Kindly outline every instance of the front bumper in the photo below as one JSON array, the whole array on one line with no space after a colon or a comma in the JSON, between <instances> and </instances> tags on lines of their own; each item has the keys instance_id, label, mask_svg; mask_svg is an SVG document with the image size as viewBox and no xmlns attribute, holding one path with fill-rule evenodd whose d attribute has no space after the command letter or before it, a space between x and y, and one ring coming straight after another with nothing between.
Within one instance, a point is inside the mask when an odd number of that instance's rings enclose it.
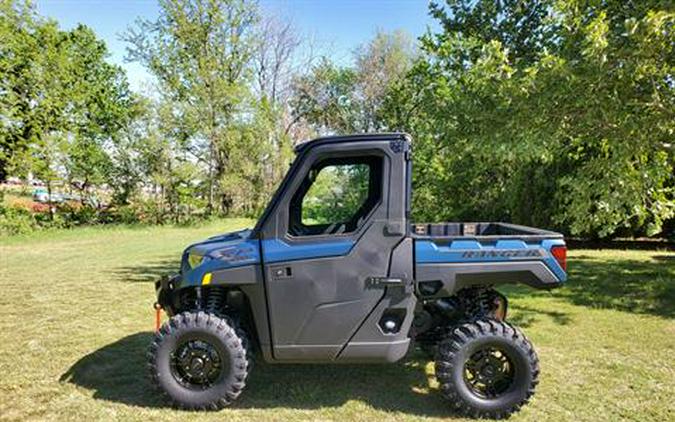
<instances>
[{"instance_id":1,"label":"front bumper","mask_svg":"<svg viewBox=\"0 0 675 422\"><path fill-rule=\"evenodd\" d=\"M181 274L164 275L154 283L157 297L157 301L161 306L169 315L173 315L173 293L181 280Z\"/></svg>"}]
</instances>

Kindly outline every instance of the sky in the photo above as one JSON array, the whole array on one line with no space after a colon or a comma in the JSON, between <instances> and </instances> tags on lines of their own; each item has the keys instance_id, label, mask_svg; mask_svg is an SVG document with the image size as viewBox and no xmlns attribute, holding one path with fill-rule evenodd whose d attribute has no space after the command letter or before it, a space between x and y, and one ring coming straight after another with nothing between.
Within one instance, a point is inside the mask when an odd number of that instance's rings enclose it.
<instances>
[{"instance_id":1,"label":"sky","mask_svg":"<svg viewBox=\"0 0 675 422\"><path fill-rule=\"evenodd\" d=\"M390 31L402 28L415 37L425 32L428 26L434 27L433 20L428 16L427 9L428 0L260 0L260 5L264 13L290 20L304 37L311 38L321 51L327 54L338 63L345 65L351 63L352 52L358 46L368 41L379 30ZM142 91L150 76L138 63L125 63L125 43L119 40L119 35L139 17L154 19L158 13L158 6L155 0L37 0L37 6L39 14L55 19L63 29L71 29L79 23L89 26L105 41L111 54L110 61L120 65L126 70L132 89Z\"/></svg>"}]
</instances>

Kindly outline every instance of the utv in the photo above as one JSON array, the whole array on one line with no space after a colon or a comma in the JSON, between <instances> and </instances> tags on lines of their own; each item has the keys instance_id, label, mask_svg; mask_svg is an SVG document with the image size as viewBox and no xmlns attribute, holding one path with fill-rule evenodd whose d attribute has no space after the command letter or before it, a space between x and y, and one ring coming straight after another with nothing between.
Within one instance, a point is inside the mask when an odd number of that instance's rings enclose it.
<instances>
[{"instance_id":1,"label":"utv","mask_svg":"<svg viewBox=\"0 0 675 422\"><path fill-rule=\"evenodd\" d=\"M179 274L156 282L158 304L171 318L157 331L148 354L153 383L177 406L189 409L219 409L234 402L244 389L254 353L268 363L395 363L404 357L414 344L435 359L435 371L442 393L454 411L468 416L502 418L519 409L533 394L539 372L539 361L530 341L518 329L506 321L507 299L493 288L498 284L521 283L541 290L560 286L566 279L566 248L562 234L505 223L410 223L411 186L411 144L408 135L394 133L319 138L296 146L297 157L255 228L213 237L185 248Z\"/></svg>"}]
</instances>

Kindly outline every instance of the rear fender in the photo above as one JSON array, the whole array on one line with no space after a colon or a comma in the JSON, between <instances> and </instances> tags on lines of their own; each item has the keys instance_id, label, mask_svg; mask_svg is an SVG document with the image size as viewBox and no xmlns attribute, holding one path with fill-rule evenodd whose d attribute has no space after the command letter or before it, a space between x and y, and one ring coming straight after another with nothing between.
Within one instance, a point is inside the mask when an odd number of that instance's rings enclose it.
<instances>
[{"instance_id":1,"label":"rear fender","mask_svg":"<svg viewBox=\"0 0 675 422\"><path fill-rule=\"evenodd\" d=\"M551 253L551 247L564 245L564 239L549 239L534 243L527 243L521 240L498 240L494 243L482 242L471 239L451 241L446 244L437 244L431 240L416 241L416 277L418 294L425 297L450 297L463 288L483 285L514 284L521 283L537 289L550 289L562 285L567 279L566 273Z\"/></svg>"}]
</instances>

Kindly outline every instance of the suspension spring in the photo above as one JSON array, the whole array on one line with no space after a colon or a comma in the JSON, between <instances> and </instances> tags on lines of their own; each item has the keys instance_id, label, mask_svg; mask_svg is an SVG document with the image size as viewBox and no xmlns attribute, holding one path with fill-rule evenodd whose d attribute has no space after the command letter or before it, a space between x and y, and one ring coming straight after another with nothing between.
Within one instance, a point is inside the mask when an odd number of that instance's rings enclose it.
<instances>
[{"instance_id":1,"label":"suspension spring","mask_svg":"<svg viewBox=\"0 0 675 422\"><path fill-rule=\"evenodd\" d=\"M225 292L222 288L208 289L206 303L206 311L210 313L219 314L222 312L225 299Z\"/></svg>"}]
</instances>

